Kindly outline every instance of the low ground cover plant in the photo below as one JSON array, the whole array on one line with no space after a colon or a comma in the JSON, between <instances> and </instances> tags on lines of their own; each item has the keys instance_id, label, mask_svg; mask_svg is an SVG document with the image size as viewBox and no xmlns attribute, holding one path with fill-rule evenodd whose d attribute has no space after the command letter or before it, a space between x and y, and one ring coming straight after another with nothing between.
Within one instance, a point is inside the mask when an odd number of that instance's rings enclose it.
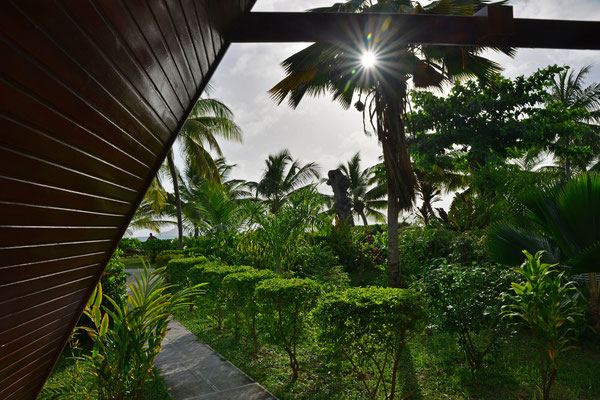
<instances>
[{"instance_id":1,"label":"low ground cover plant","mask_svg":"<svg viewBox=\"0 0 600 400\"><path fill-rule=\"evenodd\" d=\"M416 291L405 289L367 287L369 288L351 288L344 291L330 293L323 298L315 312L315 319L320 329L319 340L330 354L344 358L350 363L355 374L361 380L370 399L376 399L382 391L386 399L392 400L396 398L397 384L397 376L403 350L409 335L419 332L424 324L426 316L423 299Z\"/></svg>"}]
</instances>

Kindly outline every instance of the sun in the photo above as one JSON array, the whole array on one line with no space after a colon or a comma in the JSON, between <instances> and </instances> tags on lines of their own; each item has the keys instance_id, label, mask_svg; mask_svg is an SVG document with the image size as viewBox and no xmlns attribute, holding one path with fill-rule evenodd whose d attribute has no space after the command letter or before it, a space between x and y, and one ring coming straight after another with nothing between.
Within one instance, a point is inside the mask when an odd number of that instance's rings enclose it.
<instances>
[{"instance_id":1,"label":"sun","mask_svg":"<svg viewBox=\"0 0 600 400\"><path fill-rule=\"evenodd\" d=\"M377 60L375 54L371 52L367 51L368 52L363 53L361 60L362 65L366 68L370 68L374 66Z\"/></svg>"}]
</instances>

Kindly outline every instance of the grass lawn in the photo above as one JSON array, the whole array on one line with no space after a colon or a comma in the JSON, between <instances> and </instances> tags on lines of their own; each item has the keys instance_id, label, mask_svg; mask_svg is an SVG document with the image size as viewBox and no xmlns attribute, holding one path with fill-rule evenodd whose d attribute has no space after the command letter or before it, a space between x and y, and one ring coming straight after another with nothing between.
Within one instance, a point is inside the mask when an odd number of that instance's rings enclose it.
<instances>
[{"instance_id":1,"label":"grass lawn","mask_svg":"<svg viewBox=\"0 0 600 400\"><path fill-rule=\"evenodd\" d=\"M48 380L45 386L64 386L69 385L73 381L76 374L80 374L81 379L76 386L82 388L89 384L92 378L83 374L82 368L75 370L76 366L69 349L65 349ZM146 384L143 400L171 400L164 382L156 370L154 372L154 379ZM91 398L95 398L93 392Z\"/></svg>"},{"instance_id":2,"label":"grass lawn","mask_svg":"<svg viewBox=\"0 0 600 400\"><path fill-rule=\"evenodd\" d=\"M143 262L146 262L149 266L149 262L146 257L139 256L135 256L125 257L121 257L121 261L122 261L125 267L125 269L143 269Z\"/></svg>"},{"instance_id":3,"label":"grass lawn","mask_svg":"<svg viewBox=\"0 0 600 400\"><path fill-rule=\"evenodd\" d=\"M472 373L466 365L463 354L453 338L444 334L413 337L404 350L399 381L398 398L415 399L477 399L488 400L533 399L539 377L536 361L537 353L528 345L529 341L526 337L508 337L501 342L496 352L489 358L485 369ZM178 314L176 318L198 337L281 399L340 400L368 398L360 382L354 375L346 363L328 359L315 342L302 344L298 350L301 367L301 377L295 382L291 382L287 354L266 344L258 357L250 356L251 343L243 337L235 340L229 331L216 331L210 321L195 311L187 311ZM552 391L552 399L557 400L587 400L600 399L600 344L585 342L581 349L563 353L559 359L559 374Z\"/></svg>"}]
</instances>

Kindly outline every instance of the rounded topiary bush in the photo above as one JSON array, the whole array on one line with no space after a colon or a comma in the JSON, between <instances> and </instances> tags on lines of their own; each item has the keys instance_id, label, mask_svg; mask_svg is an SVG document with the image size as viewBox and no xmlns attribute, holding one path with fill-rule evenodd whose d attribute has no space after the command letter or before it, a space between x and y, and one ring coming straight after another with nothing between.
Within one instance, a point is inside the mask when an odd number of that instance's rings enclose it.
<instances>
[{"instance_id":1,"label":"rounded topiary bush","mask_svg":"<svg viewBox=\"0 0 600 400\"><path fill-rule=\"evenodd\" d=\"M168 262L166 268L166 274L168 279L171 284L176 285L180 287L184 287L189 286L188 274L190 270L194 267L198 265L204 265L208 260L204 257L194 257L192 258L183 258L173 259Z\"/></svg>"},{"instance_id":2,"label":"rounded topiary bush","mask_svg":"<svg viewBox=\"0 0 600 400\"><path fill-rule=\"evenodd\" d=\"M378 392L382 387L389 388L386 392L386 398L394 399L397 372L403 347L409 334L419 332L422 328L426 319L426 312L423 300L419 293L408 289L370 287L364 288L358 287L328 294L319 303L314 313L315 320L320 329L319 340L332 355L339 356L348 360L358 377L362 380L370 398L376 398ZM378 378L369 379L370 375Z\"/></svg>"},{"instance_id":3,"label":"rounded topiary bush","mask_svg":"<svg viewBox=\"0 0 600 400\"><path fill-rule=\"evenodd\" d=\"M155 267L157 268L161 268L167 265L170 260L176 259L180 259L185 257L184 252L180 250L166 250L161 252L156 256Z\"/></svg>"},{"instance_id":4,"label":"rounded topiary bush","mask_svg":"<svg viewBox=\"0 0 600 400\"><path fill-rule=\"evenodd\" d=\"M292 378L297 379L299 367L296 351L297 344L306 333L307 314L314 308L321 292L321 286L315 281L308 279L289 279L275 278L263 281L256 287L255 294L266 330L267 337L273 343L281 347L288 354L292 371Z\"/></svg>"},{"instance_id":5,"label":"rounded topiary bush","mask_svg":"<svg viewBox=\"0 0 600 400\"><path fill-rule=\"evenodd\" d=\"M225 277L231 274L253 270L253 268L248 266L232 266L224 264L219 259L212 261L207 261L202 265L198 265L192 268L188 273L188 277L192 285L207 283L206 289L206 295L201 305L215 321L218 329L222 329L223 325L225 305L227 304L227 294L223 289L222 282Z\"/></svg>"},{"instance_id":6,"label":"rounded topiary bush","mask_svg":"<svg viewBox=\"0 0 600 400\"><path fill-rule=\"evenodd\" d=\"M227 303L228 307L238 318L242 319L252 340L253 344L254 354L258 353L259 348L258 339L258 335L256 329L256 321L258 313L258 306L256 302L255 289L262 281L275 278L276 274L269 270L252 270L248 271L235 273L228 275L223 279L222 284L223 291L226 293Z\"/></svg>"}]
</instances>

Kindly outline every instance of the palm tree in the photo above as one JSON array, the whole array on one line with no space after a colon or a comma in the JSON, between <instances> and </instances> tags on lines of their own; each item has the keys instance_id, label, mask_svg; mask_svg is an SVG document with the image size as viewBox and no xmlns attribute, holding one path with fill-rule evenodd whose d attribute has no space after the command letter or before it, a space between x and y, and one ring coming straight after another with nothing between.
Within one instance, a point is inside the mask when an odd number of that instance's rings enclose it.
<instances>
[{"instance_id":1,"label":"palm tree","mask_svg":"<svg viewBox=\"0 0 600 400\"><path fill-rule=\"evenodd\" d=\"M266 164L264 171L259 182L254 184L256 192L256 196L260 195L265 198L269 206L271 213L277 213L280 208L289 195L298 189L305 186L310 183L311 179L319 179L319 167L317 163L311 162L303 165L297 160L293 160L289 150L285 149L279 153L274 155L269 155Z\"/></svg>"},{"instance_id":2,"label":"palm tree","mask_svg":"<svg viewBox=\"0 0 600 400\"><path fill-rule=\"evenodd\" d=\"M208 150L209 149L222 156L222 152L216 138L221 138L241 142L242 133L240 128L233 120L233 114L229 108L218 100L207 98L201 98L195 105L189 117L182 128L177 139L180 144L184 159L187 165L208 181L216 182L220 181L217 165ZM178 173L174 161L172 148L167 154L167 163L170 177L173 183L178 233L178 248L182 250L183 225Z\"/></svg>"},{"instance_id":3,"label":"palm tree","mask_svg":"<svg viewBox=\"0 0 600 400\"><path fill-rule=\"evenodd\" d=\"M528 250L531 254L544 249L542 260L547 263L558 263L570 267L572 273L588 272L590 276L590 307L596 314L596 322L600 324L600 310L598 310L598 289L596 283L596 272L600 272L600 175L592 173L585 173L563 184L558 184L539 189L533 189L521 197L521 201L529 211L531 219L535 222L541 233L526 231L506 223L497 224L490 227L487 234L487 246L489 255L498 262L508 265L519 265L523 260L522 250Z\"/></svg>"},{"instance_id":4,"label":"palm tree","mask_svg":"<svg viewBox=\"0 0 600 400\"><path fill-rule=\"evenodd\" d=\"M590 73L590 66L585 66L576 73L568 68L565 69L559 73L557 78L553 81L549 98L547 103L560 103L569 110L573 110L582 109L587 111L587 115L577 122L586 126L590 129L584 129L581 137L577 137L569 130L570 135L559 136L556 144L564 148L571 148L574 146L591 146L591 154L583 156L581 160L575 160L572 155L555 154L563 164L566 176L570 178L573 161L579 161L577 166L583 171L594 155L600 152L600 109L600 83L594 83L584 88L584 83L585 77Z\"/></svg>"},{"instance_id":5,"label":"palm tree","mask_svg":"<svg viewBox=\"0 0 600 400\"><path fill-rule=\"evenodd\" d=\"M385 184L379 182L375 179L373 174L375 166L363 169L361 169L361 164L360 153L358 152L345 164L341 164L337 167L347 177L350 182L349 192L351 199L353 212L362 218L364 226L368 225L367 215L368 216L381 221L385 219L383 214L379 210L385 208L387 202L385 198L387 191ZM377 183L374 187L369 188L373 183Z\"/></svg>"},{"instance_id":6,"label":"palm tree","mask_svg":"<svg viewBox=\"0 0 600 400\"><path fill-rule=\"evenodd\" d=\"M318 42L291 56L282 63L287 76L270 90L274 99L280 103L289 95L289 104L296 108L306 93L313 96L333 92L333 98L346 108L352 104L355 91L360 96L355 105L370 122L382 146L388 191L388 285L395 287L403 286L399 269L398 238L398 218L401 210L409 210L414 203L416 182L407 148L405 134L405 122L409 103L407 93L410 78L415 88L439 87L457 77L477 76L483 79L489 78L500 70L499 65L478 55L485 49L480 47L458 47L408 44L395 37L387 37L383 31L375 35L358 32L356 42L347 44ZM311 10L321 12L379 12L472 15L488 3L482 0L439 0L424 7L410 0L350 0L333 6ZM371 69L360 63L366 53L378 59ZM512 55L512 49L503 49L507 54Z\"/></svg>"}]
</instances>

